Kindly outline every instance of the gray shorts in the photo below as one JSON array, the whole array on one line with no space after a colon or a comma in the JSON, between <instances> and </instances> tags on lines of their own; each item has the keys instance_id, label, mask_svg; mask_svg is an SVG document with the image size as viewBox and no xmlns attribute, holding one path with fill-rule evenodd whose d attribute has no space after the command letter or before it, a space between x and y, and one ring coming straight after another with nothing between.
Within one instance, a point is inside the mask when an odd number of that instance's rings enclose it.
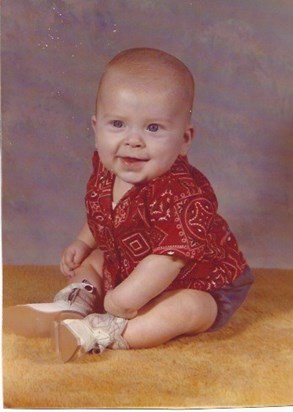
<instances>
[{"instance_id":1,"label":"gray shorts","mask_svg":"<svg viewBox=\"0 0 293 412\"><path fill-rule=\"evenodd\" d=\"M215 300L218 306L218 313L216 319L214 323L206 332L212 332L217 330L224 326L231 318L244 301L254 280L254 277L249 267L246 267L239 277L238 277L229 285L227 285L222 288L221 289L209 292Z\"/></svg>"}]
</instances>

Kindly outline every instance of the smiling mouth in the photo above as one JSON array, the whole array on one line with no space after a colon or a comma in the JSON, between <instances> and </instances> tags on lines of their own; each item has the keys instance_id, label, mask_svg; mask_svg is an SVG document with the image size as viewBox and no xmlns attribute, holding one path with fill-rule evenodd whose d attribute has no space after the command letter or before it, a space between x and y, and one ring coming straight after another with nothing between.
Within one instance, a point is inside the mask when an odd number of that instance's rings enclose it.
<instances>
[{"instance_id":1,"label":"smiling mouth","mask_svg":"<svg viewBox=\"0 0 293 412\"><path fill-rule=\"evenodd\" d=\"M149 160L145 158L140 158L125 156L120 156L120 159L124 162L128 163L145 162Z\"/></svg>"},{"instance_id":2,"label":"smiling mouth","mask_svg":"<svg viewBox=\"0 0 293 412\"><path fill-rule=\"evenodd\" d=\"M132 157L119 157L119 158L123 165L129 168L130 167L140 166L148 161L148 159L143 159Z\"/></svg>"}]
</instances>

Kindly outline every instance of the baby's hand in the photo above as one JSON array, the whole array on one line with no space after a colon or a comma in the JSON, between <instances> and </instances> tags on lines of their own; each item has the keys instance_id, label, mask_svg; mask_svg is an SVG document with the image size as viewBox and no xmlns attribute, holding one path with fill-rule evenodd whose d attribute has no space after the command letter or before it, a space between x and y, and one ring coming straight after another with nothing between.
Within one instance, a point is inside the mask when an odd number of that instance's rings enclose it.
<instances>
[{"instance_id":1,"label":"baby's hand","mask_svg":"<svg viewBox=\"0 0 293 412\"><path fill-rule=\"evenodd\" d=\"M60 267L62 273L67 277L71 278L75 275L74 271L84 260L91 252L92 248L82 241L77 239L64 250L61 260Z\"/></svg>"}]
</instances>

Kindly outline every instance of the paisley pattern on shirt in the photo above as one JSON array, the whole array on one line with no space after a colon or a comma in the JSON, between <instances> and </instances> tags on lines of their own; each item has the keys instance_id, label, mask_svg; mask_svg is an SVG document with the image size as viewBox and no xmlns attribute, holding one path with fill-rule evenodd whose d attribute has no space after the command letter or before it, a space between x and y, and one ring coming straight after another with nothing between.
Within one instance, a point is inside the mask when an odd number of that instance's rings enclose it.
<instances>
[{"instance_id":1,"label":"paisley pattern on shirt","mask_svg":"<svg viewBox=\"0 0 293 412\"><path fill-rule=\"evenodd\" d=\"M104 251L104 286L106 291L114 287L129 275L140 261L151 253L185 258L186 264L168 289L189 288L209 291L220 288L232 282L246 268L246 263L238 247L237 243L226 222L217 212L217 200L209 182L203 174L189 164L186 157L179 156L170 170L163 175L145 183L136 186L126 193L113 210L112 205L112 193L115 176L101 164L97 151L93 157L93 172L88 183L85 201L89 226L100 249Z\"/></svg>"}]
</instances>

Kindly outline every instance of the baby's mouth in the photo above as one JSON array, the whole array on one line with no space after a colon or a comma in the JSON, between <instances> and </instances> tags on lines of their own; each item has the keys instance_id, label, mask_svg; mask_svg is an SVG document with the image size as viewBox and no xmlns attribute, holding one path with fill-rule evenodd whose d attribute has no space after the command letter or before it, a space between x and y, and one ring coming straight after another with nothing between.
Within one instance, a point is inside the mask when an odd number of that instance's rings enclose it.
<instances>
[{"instance_id":1,"label":"baby's mouth","mask_svg":"<svg viewBox=\"0 0 293 412\"><path fill-rule=\"evenodd\" d=\"M128 163L144 162L148 160L147 159L143 159L132 157L121 157L122 160Z\"/></svg>"},{"instance_id":2,"label":"baby's mouth","mask_svg":"<svg viewBox=\"0 0 293 412\"><path fill-rule=\"evenodd\" d=\"M148 161L148 159L139 158L133 157L127 157L129 156L124 157L120 156L122 157L119 157L123 165L127 167L133 167L137 166L138 167L142 165Z\"/></svg>"}]
</instances>

